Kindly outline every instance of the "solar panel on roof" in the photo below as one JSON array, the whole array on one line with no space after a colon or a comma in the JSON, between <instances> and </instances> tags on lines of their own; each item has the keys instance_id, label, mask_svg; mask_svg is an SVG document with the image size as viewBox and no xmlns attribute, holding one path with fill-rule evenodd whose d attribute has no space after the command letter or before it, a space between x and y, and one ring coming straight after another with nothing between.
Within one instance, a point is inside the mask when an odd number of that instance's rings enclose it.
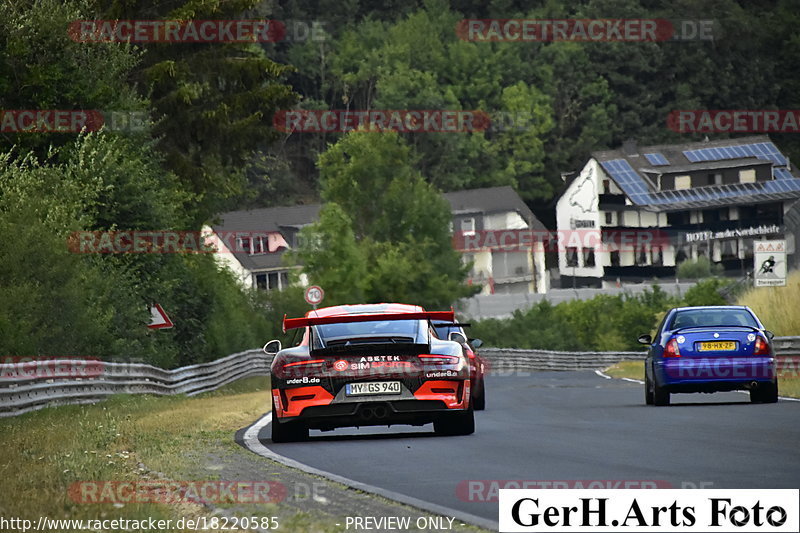
<instances>
[{"instance_id":1,"label":"solar panel on roof","mask_svg":"<svg viewBox=\"0 0 800 533\"><path fill-rule=\"evenodd\" d=\"M784 197L790 192L794 198L800 196L800 179L794 177L787 168L774 167L775 180L747 184L735 184L679 190L652 192L643 177L635 171L624 158L601 162L601 165L634 204L639 205L667 206L674 208L704 207L709 205L733 203L737 198L746 196L749 202L755 202ZM730 151L724 152L730 158L742 157L741 153L745 152L749 155L754 155L753 148L749 145L743 145L749 148L737 152L731 147L725 147ZM769 153L768 157L775 161L775 153L770 151L773 143L763 143L762 149ZM683 152L690 161L696 156L699 162L699 150ZM714 157L708 149L703 149L705 158ZM761 159L768 158L763 153Z\"/></svg>"},{"instance_id":2,"label":"solar panel on roof","mask_svg":"<svg viewBox=\"0 0 800 533\"><path fill-rule=\"evenodd\" d=\"M724 147L706 148L694 150L688 150L683 152L690 162L711 161L740 158L745 157L756 157L760 159L772 161L777 166L784 167L788 164L786 159L772 142L764 142L741 145Z\"/></svg>"},{"instance_id":3,"label":"solar panel on roof","mask_svg":"<svg viewBox=\"0 0 800 533\"><path fill-rule=\"evenodd\" d=\"M657 166L669 165L668 160L660 153L647 153L644 154L646 158L652 165Z\"/></svg>"}]
</instances>

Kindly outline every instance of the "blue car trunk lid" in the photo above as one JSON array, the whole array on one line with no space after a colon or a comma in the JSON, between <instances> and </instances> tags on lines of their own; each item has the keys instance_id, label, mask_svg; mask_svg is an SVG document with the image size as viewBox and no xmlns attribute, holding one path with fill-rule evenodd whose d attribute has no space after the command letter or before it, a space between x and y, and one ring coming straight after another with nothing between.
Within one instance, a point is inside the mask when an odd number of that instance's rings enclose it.
<instances>
[{"instance_id":1,"label":"blue car trunk lid","mask_svg":"<svg viewBox=\"0 0 800 533\"><path fill-rule=\"evenodd\" d=\"M742 326L709 326L707 327L698 327L684 328L675 332L672 336L677 339L681 357L753 357L757 336L761 334L754 328Z\"/></svg>"}]
</instances>

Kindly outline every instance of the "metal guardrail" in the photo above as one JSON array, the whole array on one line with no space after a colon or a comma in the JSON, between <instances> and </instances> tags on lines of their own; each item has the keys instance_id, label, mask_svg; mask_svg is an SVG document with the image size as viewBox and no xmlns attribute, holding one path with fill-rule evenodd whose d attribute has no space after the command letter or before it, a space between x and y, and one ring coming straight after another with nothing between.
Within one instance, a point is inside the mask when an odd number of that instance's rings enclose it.
<instances>
[{"instance_id":1,"label":"metal guardrail","mask_svg":"<svg viewBox=\"0 0 800 533\"><path fill-rule=\"evenodd\" d=\"M624 360L644 360L645 352L566 352L539 350L498 348L484 348L479 351L481 356L490 366L489 373L501 375L506 372L538 370L566 371L603 368Z\"/></svg>"},{"instance_id":2,"label":"metal guardrail","mask_svg":"<svg viewBox=\"0 0 800 533\"><path fill-rule=\"evenodd\" d=\"M568 352L525 349L499 348L484 348L479 351L482 357L489 363L491 372L498 374L520 370L526 371L533 370L548 370L561 371L595 369L606 367L621 361L634 360L644 360L646 352ZM773 342L779 369L787 369L800 370L800 336L774 337Z\"/></svg>"},{"instance_id":3,"label":"metal guardrail","mask_svg":"<svg viewBox=\"0 0 800 533\"><path fill-rule=\"evenodd\" d=\"M61 366L73 366L73 370L92 364L98 372L93 376L81 378L48 377L48 371L52 371L52 362L38 361L3 365L0 375L0 417L8 417L54 405L93 403L115 394L193 395L213 390L244 377L268 374L272 358L258 349L236 353L215 361L168 370L141 363L88 362L84 360L58 360ZM483 348L480 353L490 366L490 373L500 375L506 372L531 371L565 371L603 368L624 360L644 360L645 352L573 352L496 348ZM777 337L773 340L780 367L800 370L800 336L788 337Z\"/></svg>"},{"instance_id":4,"label":"metal guardrail","mask_svg":"<svg viewBox=\"0 0 800 533\"><path fill-rule=\"evenodd\" d=\"M800 336L786 336L782 337L775 337L773 340L773 345L777 356L782 357L800 357Z\"/></svg>"},{"instance_id":5,"label":"metal guardrail","mask_svg":"<svg viewBox=\"0 0 800 533\"><path fill-rule=\"evenodd\" d=\"M187 366L172 370L166 370L150 365L138 363L88 362L84 360L58 360L58 366L63 372L79 374L89 366L100 371L88 377L47 377L53 373L53 361L37 361L4 365L0 377L0 417L14 416L51 405L93 403L115 394L147 394L166 395L185 394L190 396L213 390L244 377L268 374L272 358L259 349L240 352L211 362Z\"/></svg>"}]
</instances>

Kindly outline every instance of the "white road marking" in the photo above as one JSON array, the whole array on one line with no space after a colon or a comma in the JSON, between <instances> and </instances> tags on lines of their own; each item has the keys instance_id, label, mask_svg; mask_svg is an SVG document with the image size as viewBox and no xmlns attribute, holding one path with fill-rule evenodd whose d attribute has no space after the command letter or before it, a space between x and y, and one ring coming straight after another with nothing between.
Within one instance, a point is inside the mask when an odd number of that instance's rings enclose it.
<instances>
[{"instance_id":1,"label":"white road marking","mask_svg":"<svg viewBox=\"0 0 800 533\"><path fill-rule=\"evenodd\" d=\"M267 413L247 429L243 436L243 443L249 450L256 454L310 474L320 476L355 489L374 494L438 515L446 517L454 517L458 520L491 530L498 530L499 522L487 519L428 502L396 492L384 489L360 482L335 474L314 468L295 460L279 454L262 444L258 436L262 429L266 429L271 422L271 413ZM302 442L297 444L303 446Z\"/></svg>"},{"instance_id":2,"label":"white road marking","mask_svg":"<svg viewBox=\"0 0 800 533\"><path fill-rule=\"evenodd\" d=\"M602 370L598 369L594 371L597 375L606 379L616 379L606 374ZM617 378L619 379L640 384L644 384L644 381L631 378L622 377L624 378ZM800 402L800 398L796 398L780 396L779 397L780 400L796 402ZM750 393L747 391L731 391L748 394Z\"/></svg>"}]
</instances>

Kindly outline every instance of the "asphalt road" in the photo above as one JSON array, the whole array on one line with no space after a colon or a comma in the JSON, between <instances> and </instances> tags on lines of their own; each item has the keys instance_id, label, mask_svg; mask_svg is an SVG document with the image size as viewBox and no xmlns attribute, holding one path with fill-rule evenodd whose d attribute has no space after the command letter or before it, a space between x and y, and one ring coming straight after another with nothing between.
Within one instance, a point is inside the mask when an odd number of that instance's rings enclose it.
<instances>
[{"instance_id":1,"label":"asphalt road","mask_svg":"<svg viewBox=\"0 0 800 533\"><path fill-rule=\"evenodd\" d=\"M800 484L800 402L781 401L768 405L750 404L748 394L732 393L674 395L671 407L648 407L643 404L642 385L619 380L607 380L591 372L543 372L524 377L487 377L487 410L476 414L476 434L463 437L435 437L432 426L350 429L324 433L314 431L308 443L272 444L267 426L257 439L274 452L318 469L491 520L497 520L497 503L482 501L488 494L483 490L456 492L460 482L471 480L629 480L665 482L676 488L797 488ZM492 485L472 485L489 489Z\"/></svg>"}]
</instances>

